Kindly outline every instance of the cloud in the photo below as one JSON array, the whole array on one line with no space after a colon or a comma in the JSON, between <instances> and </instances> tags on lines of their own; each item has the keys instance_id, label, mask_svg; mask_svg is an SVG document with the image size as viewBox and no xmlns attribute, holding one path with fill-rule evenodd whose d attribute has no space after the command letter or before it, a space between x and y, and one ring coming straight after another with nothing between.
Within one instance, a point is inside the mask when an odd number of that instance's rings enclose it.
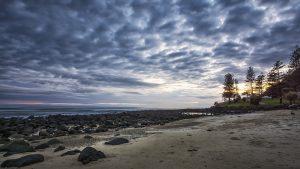
<instances>
[{"instance_id":1,"label":"cloud","mask_svg":"<svg viewBox=\"0 0 300 169\"><path fill-rule=\"evenodd\" d=\"M231 33L240 33L244 34L245 31L248 31L252 29L256 29L260 27L264 14L263 10L257 9L254 8L249 5L244 5L240 6L236 6L236 7L229 10L223 25L222 30L223 31Z\"/></svg>"},{"instance_id":2,"label":"cloud","mask_svg":"<svg viewBox=\"0 0 300 169\"><path fill-rule=\"evenodd\" d=\"M198 96L195 98L202 99L217 99L217 96Z\"/></svg>"},{"instance_id":3,"label":"cloud","mask_svg":"<svg viewBox=\"0 0 300 169\"><path fill-rule=\"evenodd\" d=\"M196 92L202 95L215 97L219 97L224 74L230 71L243 81L244 74L248 66L254 66L257 71L266 71L264 67L269 66L276 60L287 61L290 52L299 41L300 37L300 5L295 1L282 1L258 0L254 1L220 0L211 1L179 0L166 1L162 0L149 1L143 0L108 0L98 1L94 0L84 1L71 0L53 1L0 1L0 82L1 100L42 101L52 103L60 101L65 103L70 102L78 104L115 103L142 104L151 107L163 107L162 103L168 105L177 105L181 107L201 106L197 104L191 105L183 102L196 103L186 93ZM205 93L210 90L210 94Z\"/></svg>"}]
</instances>

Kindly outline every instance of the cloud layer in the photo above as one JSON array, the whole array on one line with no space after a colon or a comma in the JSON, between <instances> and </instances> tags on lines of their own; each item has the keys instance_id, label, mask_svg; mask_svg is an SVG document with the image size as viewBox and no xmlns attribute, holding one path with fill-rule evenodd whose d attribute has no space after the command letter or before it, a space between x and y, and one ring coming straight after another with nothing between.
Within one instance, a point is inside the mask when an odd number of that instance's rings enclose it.
<instances>
[{"instance_id":1,"label":"cloud layer","mask_svg":"<svg viewBox=\"0 0 300 169\"><path fill-rule=\"evenodd\" d=\"M5 104L36 102L41 102L47 104L64 103L106 105L121 103L129 105L138 105L146 107L203 107L208 106L222 93L222 83L224 74L232 71L242 82L248 65L254 66L258 72L265 71L277 58L286 62L293 47L300 42L300 4L295 0L260 0L242 1L204 0L200 1L190 0L59 0L40 1L32 0L22 1L21 0L0 1L0 103Z\"/></svg>"}]
</instances>

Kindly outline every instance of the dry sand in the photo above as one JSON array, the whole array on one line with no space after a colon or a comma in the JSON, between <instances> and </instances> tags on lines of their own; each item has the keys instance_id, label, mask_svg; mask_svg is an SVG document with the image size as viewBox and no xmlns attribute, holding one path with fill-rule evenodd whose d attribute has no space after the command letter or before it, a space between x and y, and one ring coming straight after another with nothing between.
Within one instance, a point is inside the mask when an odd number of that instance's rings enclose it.
<instances>
[{"instance_id":1,"label":"dry sand","mask_svg":"<svg viewBox=\"0 0 300 169\"><path fill-rule=\"evenodd\" d=\"M44 162L28 166L22 168L29 169L80 169L84 168L89 169L189 169L235 169L261 168L266 169L300 169L300 110L294 111L295 115L291 115L291 110L278 110L239 115L229 115L183 120L167 124L163 126L156 126L139 129L128 129L100 134L93 134L94 139L91 140L83 139L83 135L61 137L69 151L76 148L82 149L86 146L91 146L105 153L108 157L103 159L84 165L77 161L78 155L59 157L65 151L53 153L55 147L43 150L37 152L45 156ZM103 142L116 134L121 134L117 137L125 137L130 139L130 143L121 145L113 146L104 145ZM9 159L22 156L25 154L19 154L7 158L1 157L0 162Z\"/></svg>"}]
</instances>

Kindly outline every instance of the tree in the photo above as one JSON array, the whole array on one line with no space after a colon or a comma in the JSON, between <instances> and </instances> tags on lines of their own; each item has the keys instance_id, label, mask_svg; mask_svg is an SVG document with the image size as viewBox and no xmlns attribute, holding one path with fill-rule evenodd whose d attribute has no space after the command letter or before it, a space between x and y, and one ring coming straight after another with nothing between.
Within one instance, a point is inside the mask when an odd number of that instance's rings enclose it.
<instances>
[{"instance_id":1,"label":"tree","mask_svg":"<svg viewBox=\"0 0 300 169\"><path fill-rule=\"evenodd\" d=\"M224 89L223 96L224 98L228 98L230 104L231 100L231 99L234 95L234 89L235 91L234 83L234 79L232 74L228 73L223 77L225 78L224 81Z\"/></svg>"},{"instance_id":2,"label":"tree","mask_svg":"<svg viewBox=\"0 0 300 169\"><path fill-rule=\"evenodd\" d=\"M298 68L291 73L286 76L284 80L285 84L285 87L291 88L296 91L298 91L296 90L300 91L300 67Z\"/></svg>"},{"instance_id":3,"label":"tree","mask_svg":"<svg viewBox=\"0 0 300 169\"><path fill-rule=\"evenodd\" d=\"M247 71L246 80L245 81L249 84L251 93L251 95L255 94L253 93L254 89L254 86L253 86L255 79L255 75L253 67L249 67Z\"/></svg>"},{"instance_id":4,"label":"tree","mask_svg":"<svg viewBox=\"0 0 300 169\"><path fill-rule=\"evenodd\" d=\"M238 85L239 83L237 79L234 79L235 91L236 94L238 94Z\"/></svg>"},{"instance_id":5,"label":"tree","mask_svg":"<svg viewBox=\"0 0 300 169\"><path fill-rule=\"evenodd\" d=\"M235 92L234 97L236 101L239 101L241 97L240 96L238 90L238 85L239 83L237 79L234 79L234 84Z\"/></svg>"},{"instance_id":6,"label":"tree","mask_svg":"<svg viewBox=\"0 0 300 169\"><path fill-rule=\"evenodd\" d=\"M274 86L277 90L277 94L271 93L271 95L279 96L280 98L280 103L282 103L282 84L281 84L284 77L284 73L283 73L282 69L285 65L280 61L276 61L273 66L271 70L268 74L268 78L267 78L269 86L274 88Z\"/></svg>"},{"instance_id":7,"label":"tree","mask_svg":"<svg viewBox=\"0 0 300 169\"><path fill-rule=\"evenodd\" d=\"M290 69L289 72L292 72L297 69L300 68L300 48L297 44L294 50L291 55L289 66Z\"/></svg>"},{"instance_id":8,"label":"tree","mask_svg":"<svg viewBox=\"0 0 300 169\"><path fill-rule=\"evenodd\" d=\"M261 73L261 74L257 76L256 80L256 84L255 84L257 91L258 89L258 94L261 95L262 95L263 91L263 85L265 77L263 73Z\"/></svg>"},{"instance_id":9,"label":"tree","mask_svg":"<svg viewBox=\"0 0 300 169\"><path fill-rule=\"evenodd\" d=\"M291 55L289 66L289 70L285 78L285 83L287 88L288 87L293 88L295 91L300 84L300 47L298 46L297 45Z\"/></svg>"}]
</instances>

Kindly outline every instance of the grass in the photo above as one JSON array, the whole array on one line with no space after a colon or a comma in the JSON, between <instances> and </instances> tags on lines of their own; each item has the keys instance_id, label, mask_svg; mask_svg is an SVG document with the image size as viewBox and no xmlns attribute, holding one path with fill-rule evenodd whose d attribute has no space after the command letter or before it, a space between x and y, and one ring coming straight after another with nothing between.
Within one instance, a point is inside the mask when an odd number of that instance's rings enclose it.
<instances>
[{"instance_id":1,"label":"grass","mask_svg":"<svg viewBox=\"0 0 300 169\"><path fill-rule=\"evenodd\" d=\"M238 103L231 102L230 104L227 102L223 102L218 104L218 106L226 108L249 108L266 107L270 107L282 105L281 103L280 105L280 99L278 98L271 98L269 99L263 99L260 103L260 105L253 105L248 102L236 102ZM289 101L285 99L283 99L283 104L289 104ZM298 104L300 104L300 100L299 99L295 102Z\"/></svg>"},{"instance_id":2,"label":"grass","mask_svg":"<svg viewBox=\"0 0 300 169\"><path fill-rule=\"evenodd\" d=\"M274 98L270 99L263 99L260 104L262 105L266 105L273 106L280 105L280 98ZM288 104L289 103L288 100L284 99L282 101L283 104Z\"/></svg>"}]
</instances>

